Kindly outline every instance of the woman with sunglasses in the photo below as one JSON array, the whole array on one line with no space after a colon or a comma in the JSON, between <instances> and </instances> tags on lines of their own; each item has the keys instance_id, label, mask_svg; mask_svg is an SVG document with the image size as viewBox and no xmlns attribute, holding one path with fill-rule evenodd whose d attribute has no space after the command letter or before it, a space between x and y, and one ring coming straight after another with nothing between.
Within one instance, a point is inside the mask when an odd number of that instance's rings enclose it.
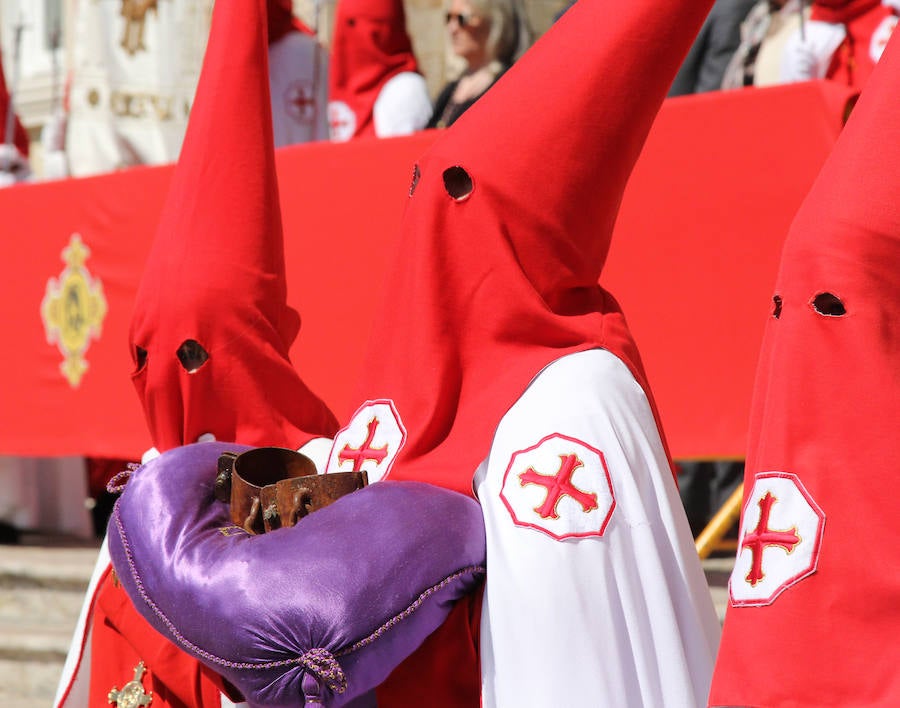
<instances>
[{"instance_id":1,"label":"woman with sunglasses","mask_svg":"<svg viewBox=\"0 0 900 708\"><path fill-rule=\"evenodd\" d=\"M445 16L452 52L464 61L465 67L462 74L444 87L436 100L434 111L427 127L449 127L467 109L494 84L530 44L531 34L523 14L517 7L514 0L451 0Z\"/></svg>"}]
</instances>

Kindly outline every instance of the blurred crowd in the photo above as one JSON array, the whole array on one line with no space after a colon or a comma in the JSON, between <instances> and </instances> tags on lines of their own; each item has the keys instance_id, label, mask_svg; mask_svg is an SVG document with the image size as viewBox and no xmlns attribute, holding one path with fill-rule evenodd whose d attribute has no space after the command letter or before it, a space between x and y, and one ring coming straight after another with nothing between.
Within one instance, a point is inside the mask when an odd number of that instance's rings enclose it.
<instances>
[{"instance_id":1,"label":"blurred crowd","mask_svg":"<svg viewBox=\"0 0 900 708\"><path fill-rule=\"evenodd\" d=\"M753 86L760 87L809 80L828 79L861 89L878 61L897 22L900 0L717 0L672 86L670 96Z\"/></svg>"},{"instance_id":2,"label":"blurred crowd","mask_svg":"<svg viewBox=\"0 0 900 708\"><path fill-rule=\"evenodd\" d=\"M445 52L450 70L428 78L416 53L428 41L411 34L402 0L336 0L328 29L317 26L323 13L316 4L308 24L300 20L293 0L267 0L269 27L269 73L276 146L326 139L342 141L368 136L385 137L409 134L427 128L446 128L494 84L536 38L523 0L444 0L441 14ZM0 86L0 112L5 136L0 147L0 186L34 179L97 174L139 164L164 164L177 159L200 70L212 0L76 2L68 3L65 71L56 72L50 117L37 129L31 125L32 146L15 110L21 25L9 25L15 16L5 18L3 55L8 71ZM900 0L717 0L672 86L670 96L827 78L862 88L899 18ZM569 6L562 4L554 17L558 19ZM36 145L40 159L29 159Z\"/></svg>"},{"instance_id":3,"label":"blurred crowd","mask_svg":"<svg viewBox=\"0 0 900 708\"><path fill-rule=\"evenodd\" d=\"M451 69L440 77L450 79L443 91L432 77L431 90L415 50L402 0L340 0L332 7L328 29L317 26L325 15L316 5L308 22L302 21L292 0L267 0L270 89L276 147L318 140L344 141L367 136L386 137L404 135L433 126L448 127L529 47L534 35L519 0L452 0L438 16L444 25L445 51ZM10 12L0 37L7 76L0 92L0 112L15 128L5 131L0 162L3 183L98 174L141 164L164 164L177 160L200 71L211 12L212 0L174 0L168 3L127 0L69 3L65 69L51 79L58 84L49 119L37 129L29 124L32 145L15 111L22 27ZM37 146L38 160L31 156Z\"/></svg>"}]
</instances>

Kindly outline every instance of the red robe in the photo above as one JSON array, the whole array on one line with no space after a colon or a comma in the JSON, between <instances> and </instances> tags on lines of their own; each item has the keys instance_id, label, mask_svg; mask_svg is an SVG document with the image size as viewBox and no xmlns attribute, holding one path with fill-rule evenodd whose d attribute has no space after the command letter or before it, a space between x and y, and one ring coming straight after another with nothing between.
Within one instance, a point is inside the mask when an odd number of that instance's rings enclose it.
<instances>
[{"instance_id":1,"label":"red robe","mask_svg":"<svg viewBox=\"0 0 900 708\"><path fill-rule=\"evenodd\" d=\"M897 199L900 158L900 39L893 38L876 67L833 150L796 217L786 239L772 307L764 337L751 412L744 504L735 568L730 581L730 597L710 697L712 706L900 706L897 599L900 595L900 544L896 543L897 503L892 488L900 462L897 432L900 421L900 316L900 210Z\"/></svg>"}]
</instances>

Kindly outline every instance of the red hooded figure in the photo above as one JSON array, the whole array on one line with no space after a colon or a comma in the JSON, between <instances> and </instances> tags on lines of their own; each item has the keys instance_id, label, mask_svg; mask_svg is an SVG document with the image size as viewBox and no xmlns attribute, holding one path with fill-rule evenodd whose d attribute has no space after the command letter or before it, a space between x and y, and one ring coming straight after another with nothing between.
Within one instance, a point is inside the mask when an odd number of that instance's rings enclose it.
<instances>
[{"instance_id":1,"label":"red hooded figure","mask_svg":"<svg viewBox=\"0 0 900 708\"><path fill-rule=\"evenodd\" d=\"M161 452L206 437L256 446L271 445L296 448L334 432L337 424L325 404L308 389L292 366L287 353L299 330L299 315L287 304L283 239L274 156L267 70L265 0L231 0L216 4L208 49L185 141L136 298L130 336L135 368L133 377L155 448ZM108 696L133 679L154 696L152 706L221 706L221 681L155 631L137 613L108 570L108 559L102 551L83 621L87 632L82 640L77 632L56 705L106 705Z\"/></svg>"},{"instance_id":2,"label":"red hooded figure","mask_svg":"<svg viewBox=\"0 0 900 708\"><path fill-rule=\"evenodd\" d=\"M785 243L771 317L764 336L752 410L742 520L720 654L717 661L710 702L713 706L892 706L900 704L897 600L900 595L900 544L894 543L898 506L890 490L900 459L897 431L900 400L900 208L897 197L900 156L900 123L896 120L900 90L900 41L894 39L887 47L839 139L792 224Z\"/></svg>"},{"instance_id":3,"label":"red hooded figure","mask_svg":"<svg viewBox=\"0 0 900 708\"><path fill-rule=\"evenodd\" d=\"M642 364L617 302L598 284L625 185L666 92L711 3L581 0L427 151L415 167L397 255L367 354L357 413L336 436L328 471L366 469L370 479L422 480L478 496L486 520L488 570L483 612L462 608L379 691L382 705L655 705L697 705L706 699L718 635L716 618L678 497Z\"/></svg>"},{"instance_id":4,"label":"red hooded figure","mask_svg":"<svg viewBox=\"0 0 900 708\"><path fill-rule=\"evenodd\" d=\"M406 30L405 12L402 0L339 0L331 49L329 104L329 121L332 140L343 141L362 136L384 137L410 133L424 127L432 112L424 79L420 74L410 38Z\"/></svg>"}]
</instances>

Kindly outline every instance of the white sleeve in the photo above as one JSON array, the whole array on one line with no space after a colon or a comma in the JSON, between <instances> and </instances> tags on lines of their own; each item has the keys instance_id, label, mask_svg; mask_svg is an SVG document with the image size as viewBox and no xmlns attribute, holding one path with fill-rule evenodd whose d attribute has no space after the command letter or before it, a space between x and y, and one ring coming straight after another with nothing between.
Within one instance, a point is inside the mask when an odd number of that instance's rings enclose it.
<instances>
[{"instance_id":1,"label":"white sleeve","mask_svg":"<svg viewBox=\"0 0 900 708\"><path fill-rule=\"evenodd\" d=\"M795 30L785 42L781 63L781 82L786 83L797 82L825 78L833 56L835 52L846 37L846 30L842 24L835 24L818 21L807 21L802 29Z\"/></svg>"},{"instance_id":2,"label":"white sleeve","mask_svg":"<svg viewBox=\"0 0 900 708\"><path fill-rule=\"evenodd\" d=\"M432 105L429 97L425 80L420 74L412 72L404 72L396 75L386 82L379 94L373 107L373 117L376 135L380 137L407 135L424 128L432 114Z\"/></svg>"},{"instance_id":3,"label":"white sleeve","mask_svg":"<svg viewBox=\"0 0 900 708\"><path fill-rule=\"evenodd\" d=\"M333 443L333 439L324 437L318 437L309 441L297 450L311 459L316 466L318 473L322 474L326 468Z\"/></svg>"},{"instance_id":4,"label":"white sleeve","mask_svg":"<svg viewBox=\"0 0 900 708\"><path fill-rule=\"evenodd\" d=\"M488 459L479 467L475 481L486 524L488 570L481 625L483 708L610 705L618 707L705 706L719 637L719 623L647 398L623 363L605 350L592 350L562 358L545 369L499 423Z\"/></svg>"}]
</instances>

